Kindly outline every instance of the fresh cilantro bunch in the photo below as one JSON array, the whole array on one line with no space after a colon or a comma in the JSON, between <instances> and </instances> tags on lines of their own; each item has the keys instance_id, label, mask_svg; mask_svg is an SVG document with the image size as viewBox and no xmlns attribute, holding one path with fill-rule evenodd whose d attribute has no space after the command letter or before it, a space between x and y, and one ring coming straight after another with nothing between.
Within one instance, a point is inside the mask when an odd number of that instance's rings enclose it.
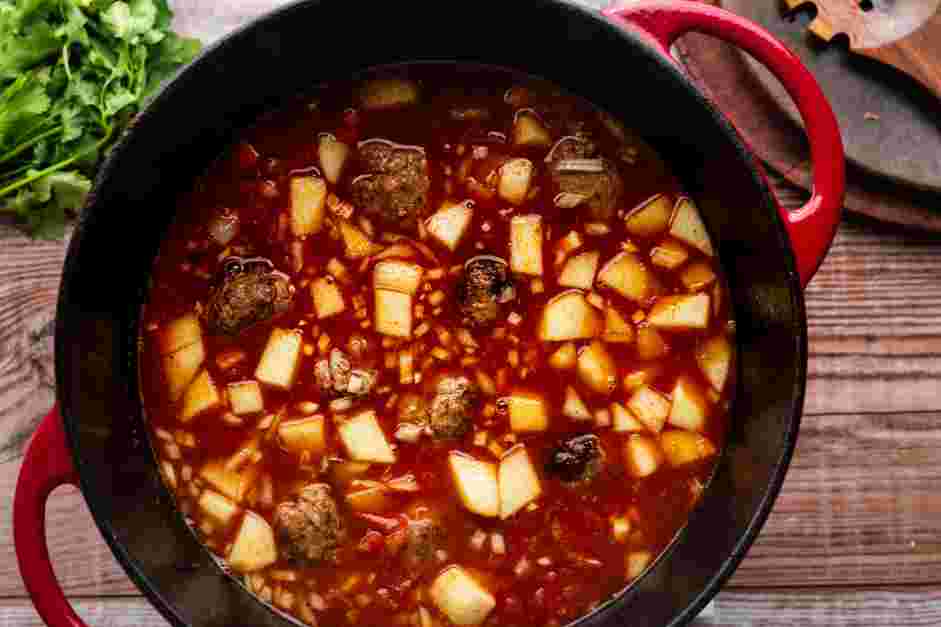
<instances>
[{"instance_id":1,"label":"fresh cilantro bunch","mask_svg":"<svg viewBox=\"0 0 941 627\"><path fill-rule=\"evenodd\" d=\"M198 41L177 36L170 30L171 12L165 0L0 0L0 214L14 213L35 237L54 238L62 235L66 219L81 209L98 161L143 102L161 82L194 57L200 46Z\"/></svg>"}]
</instances>

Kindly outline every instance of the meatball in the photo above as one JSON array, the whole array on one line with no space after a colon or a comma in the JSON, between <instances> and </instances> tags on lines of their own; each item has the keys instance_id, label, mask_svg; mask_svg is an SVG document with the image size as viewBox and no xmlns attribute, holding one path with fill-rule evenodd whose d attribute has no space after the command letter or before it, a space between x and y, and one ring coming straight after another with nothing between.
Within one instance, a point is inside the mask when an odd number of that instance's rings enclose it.
<instances>
[{"instance_id":1,"label":"meatball","mask_svg":"<svg viewBox=\"0 0 941 627\"><path fill-rule=\"evenodd\" d=\"M206 324L211 333L234 335L255 324L269 319L288 310L292 304L295 290L288 276L276 270L269 260L261 258L246 259L230 258L224 265L221 279L208 295L204 316Z\"/></svg>"},{"instance_id":2,"label":"meatball","mask_svg":"<svg viewBox=\"0 0 941 627\"><path fill-rule=\"evenodd\" d=\"M280 553L293 562L308 564L324 561L332 562L336 560L337 549L346 538L346 530L335 501L331 495L329 486L325 484L311 484L302 489L296 501L289 501L279 504L274 513L274 530L277 538Z\"/></svg>"},{"instance_id":3,"label":"meatball","mask_svg":"<svg viewBox=\"0 0 941 627\"><path fill-rule=\"evenodd\" d=\"M584 197L583 203L587 208L592 219L606 221L614 217L624 187L623 180L615 165L608 160L596 157L597 147L589 140L582 137L570 136L560 140L549 153L547 160L550 164L550 172L553 183L560 191Z\"/></svg>"},{"instance_id":4,"label":"meatball","mask_svg":"<svg viewBox=\"0 0 941 627\"><path fill-rule=\"evenodd\" d=\"M350 358L341 350L333 347L328 357L320 360L314 365L314 375L321 392L328 395L332 394L362 396L368 395L378 378L378 374L375 370L360 368L353 368Z\"/></svg>"},{"instance_id":5,"label":"meatball","mask_svg":"<svg viewBox=\"0 0 941 627\"><path fill-rule=\"evenodd\" d=\"M436 552L444 546L445 533L443 528L437 521L430 519L411 520L405 529L405 540L402 555L404 565L411 570L419 570L423 567L433 562Z\"/></svg>"},{"instance_id":6,"label":"meatball","mask_svg":"<svg viewBox=\"0 0 941 627\"><path fill-rule=\"evenodd\" d=\"M515 291L506 262L497 257L487 256L478 256L469 260L465 265L462 279L458 285L458 300L464 323L473 326L484 326L494 322L502 317L504 306L515 298Z\"/></svg>"},{"instance_id":7,"label":"meatball","mask_svg":"<svg viewBox=\"0 0 941 627\"><path fill-rule=\"evenodd\" d=\"M361 143L359 149L359 160L366 173L355 178L352 183L352 197L355 205L385 225L414 232L427 204L430 181L428 162L423 148L415 146L406 146L380 139L372 139Z\"/></svg>"},{"instance_id":8,"label":"meatball","mask_svg":"<svg viewBox=\"0 0 941 627\"><path fill-rule=\"evenodd\" d=\"M437 439L449 439L460 438L470 430L473 420L472 413L478 404L479 396L477 387L465 376L445 376L438 381L435 395L428 407L428 422L433 435Z\"/></svg>"},{"instance_id":9,"label":"meatball","mask_svg":"<svg viewBox=\"0 0 941 627\"><path fill-rule=\"evenodd\" d=\"M600 439L594 434L585 434L565 440L552 450L546 465L547 472L560 478L562 482L574 486L585 484L590 482L601 473L604 467L605 455Z\"/></svg>"}]
</instances>

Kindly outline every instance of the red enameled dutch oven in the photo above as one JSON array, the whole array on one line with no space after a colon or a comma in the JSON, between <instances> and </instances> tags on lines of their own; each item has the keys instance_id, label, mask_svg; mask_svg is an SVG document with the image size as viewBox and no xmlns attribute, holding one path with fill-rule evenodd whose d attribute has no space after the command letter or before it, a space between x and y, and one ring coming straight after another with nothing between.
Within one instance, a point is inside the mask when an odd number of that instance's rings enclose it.
<instances>
[{"instance_id":1,"label":"red enameled dutch oven","mask_svg":"<svg viewBox=\"0 0 941 627\"><path fill-rule=\"evenodd\" d=\"M112 152L97 179L87 210L71 241L58 304L56 334L57 407L40 426L28 447L15 495L14 532L20 570L40 616L52 627L84 625L65 599L51 568L44 532L44 504L52 489L64 483L78 484L104 537L132 580L172 625L255 626L289 624L224 574L183 523L161 483L143 423L137 380L137 336L140 310L158 243L174 215L175 199L242 128L279 101L332 78L347 78L373 66L421 61L450 61L504 66L546 78L590 100L636 128L662 154L701 208L729 281L737 320L738 376L729 441L703 501L666 552L635 585L576 622L579 626L626 625L683 625L694 617L730 576L757 535L780 488L796 439L805 388L807 341L802 290L822 261L839 221L844 185L844 159L837 123L819 87L794 55L764 30L725 11L690 1L645 2L599 14L554 0L479 0L473 3L419 2L354 3L343 0L306 0L271 13L212 46L157 96ZM783 211L771 194L757 160L727 120L700 93L668 53L679 36L693 31L715 36L739 46L767 66L784 84L803 116L814 161L814 193L798 212Z\"/></svg>"}]
</instances>

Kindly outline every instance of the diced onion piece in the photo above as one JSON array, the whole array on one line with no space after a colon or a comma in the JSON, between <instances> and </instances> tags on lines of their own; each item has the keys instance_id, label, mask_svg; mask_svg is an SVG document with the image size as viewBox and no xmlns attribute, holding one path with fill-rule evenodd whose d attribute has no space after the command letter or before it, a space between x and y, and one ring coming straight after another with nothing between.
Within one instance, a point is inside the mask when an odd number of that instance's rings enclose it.
<instances>
[{"instance_id":1,"label":"diced onion piece","mask_svg":"<svg viewBox=\"0 0 941 627\"><path fill-rule=\"evenodd\" d=\"M648 551L634 551L627 554L625 560L625 566L628 579L634 580L642 574L653 559L653 554Z\"/></svg>"},{"instance_id":2,"label":"diced onion piece","mask_svg":"<svg viewBox=\"0 0 941 627\"><path fill-rule=\"evenodd\" d=\"M414 383L415 365L414 349L411 345L400 350L398 354L399 382L404 385L408 385Z\"/></svg>"},{"instance_id":3,"label":"diced onion piece","mask_svg":"<svg viewBox=\"0 0 941 627\"><path fill-rule=\"evenodd\" d=\"M345 461L330 459L329 469L332 481L338 485L343 486L360 477L366 473L370 468L370 464L366 462Z\"/></svg>"},{"instance_id":4,"label":"diced onion piece","mask_svg":"<svg viewBox=\"0 0 941 627\"><path fill-rule=\"evenodd\" d=\"M674 270L682 265L687 261L689 254L684 246L675 240L667 239L651 250L650 255L651 263L656 266L668 270Z\"/></svg>"},{"instance_id":5,"label":"diced onion piece","mask_svg":"<svg viewBox=\"0 0 941 627\"><path fill-rule=\"evenodd\" d=\"M576 367L576 371L580 381L595 393L603 395L610 395L617 386L617 370L615 362L601 341L595 340L581 350L578 355Z\"/></svg>"},{"instance_id":6,"label":"diced onion piece","mask_svg":"<svg viewBox=\"0 0 941 627\"><path fill-rule=\"evenodd\" d=\"M572 209L576 207L589 199L590 196L573 192L559 192L553 199L553 204L560 209Z\"/></svg>"},{"instance_id":7,"label":"diced onion piece","mask_svg":"<svg viewBox=\"0 0 941 627\"><path fill-rule=\"evenodd\" d=\"M219 390L208 371L204 369L190 384L183 394L178 418L182 422L188 422L197 416L221 407L223 400Z\"/></svg>"},{"instance_id":8,"label":"diced onion piece","mask_svg":"<svg viewBox=\"0 0 941 627\"><path fill-rule=\"evenodd\" d=\"M572 230L555 244L555 254L554 263L556 267L561 266L566 260L570 254L581 248L584 244L584 240L581 234L577 231Z\"/></svg>"},{"instance_id":9,"label":"diced onion piece","mask_svg":"<svg viewBox=\"0 0 941 627\"><path fill-rule=\"evenodd\" d=\"M327 452L326 427L326 420L321 414L308 417L279 422L277 433L281 444L286 450L295 453L308 452L315 455L322 456Z\"/></svg>"},{"instance_id":10,"label":"diced onion piece","mask_svg":"<svg viewBox=\"0 0 941 627\"><path fill-rule=\"evenodd\" d=\"M680 275L680 279L684 286L690 291L694 292L702 290L712 285L716 280L716 274L709 264L702 262L698 262L690 265L685 268Z\"/></svg>"},{"instance_id":11,"label":"diced onion piece","mask_svg":"<svg viewBox=\"0 0 941 627\"><path fill-rule=\"evenodd\" d=\"M206 489L201 492L197 505L201 512L219 526L225 528L230 526L240 511L239 506L231 499L211 489Z\"/></svg>"},{"instance_id":12,"label":"diced onion piece","mask_svg":"<svg viewBox=\"0 0 941 627\"><path fill-rule=\"evenodd\" d=\"M514 158L504 163L499 170L499 178L497 192L502 199L514 205L521 205L528 195L534 171L533 163L529 160L524 158Z\"/></svg>"},{"instance_id":13,"label":"diced onion piece","mask_svg":"<svg viewBox=\"0 0 941 627\"><path fill-rule=\"evenodd\" d=\"M708 327L711 310L709 293L698 293L693 295L678 295L662 297L654 304L649 313L647 320L650 326L662 329L677 330L704 329Z\"/></svg>"},{"instance_id":14,"label":"diced onion piece","mask_svg":"<svg viewBox=\"0 0 941 627\"><path fill-rule=\"evenodd\" d=\"M512 272L534 276L541 276L543 272L543 257L542 253L543 233L542 216L535 214L513 216L510 226L510 263Z\"/></svg>"},{"instance_id":15,"label":"diced onion piece","mask_svg":"<svg viewBox=\"0 0 941 627\"><path fill-rule=\"evenodd\" d=\"M406 293L382 289L375 289L375 327L377 332L394 337L406 338L411 337L413 320L412 297Z\"/></svg>"},{"instance_id":16,"label":"diced onion piece","mask_svg":"<svg viewBox=\"0 0 941 627\"><path fill-rule=\"evenodd\" d=\"M620 403L615 402L610 405L610 409L612 417L612 427L614 432L624 433L631 432L644 432L646 428L633 414Z\"/></svg>"},{"instance_id":17,"label":"diced onion piece","mask_svg":"<svg viewBox=\"0 0 941 627\"><path fill-rule=\"evenodd\" d=\"M625 219L627 232L640 237L653 237L667 230L673 210L673 206L669 198L663 194L658 194L645 201L628 213Z\"/></svg>"},{"instance_id":18,"label":"diced onion piece","mask_svg":"<svg viewBox=\"0 0 941 627\"><path fill-rule=\"evenodd\" d=\"M732 357L732 347L726 335L716 335L702 342L697 348L695 354L697 363L704 376L716 392L722 392L726 384L730 372Z\"/></svg>"},{"instance_id":19,"label":"diced onion piece","mask_svg":"<svg viewBox=\"0 0 941 627\"><path fill-rule=\"evenodd\" d=\"M645 325L638 328L636 332L636 344L638 357L643 360L653 360L658 359L666 355L669 350L669 346L661 334L654 328Z\"/></svg>"},{"instance_id":20,"label":"diced onion piece","mask_svg":"<svg viewBox=\"0 0 941 627\"><path fill-rule=\"evenodd\" d=\"M650 270L639 257L631 253L621 252L615 256L604 265L598 273L597 280L600 285L610 288L626 298L639 303L645 303L661 291L660 283Z\"/></svg>"},{"instance_id":21,"label":"diced onion piece","mask_svg":"<svg viewBox=\"0 0 941 627\"><path fill-rule=\"evenodd\" d=\"M168 395L171 402L176 402L183 394L203 365L206 355L204 345L201 339L196 343L190 344L171 353L162 356L163 373L167 383Z\"/></svg>"},{"instance_id":22,"label":"diced onion piece","mask_svg":"<svg viewBox=\"0 0 941 627\"><path fill-rule=\"evenodd\" d=\"M605 309L605 324L604 331L602 335L603 340L610 343L631 343L634 339L634 328L615 308L609 305Z\"/></svg>"},{"instance_id":23,"label":"diced onion piece","mask_svg":"<svg viewBox=\"0 0 941 627\"><path fill-rule=\"evenodd\" d=\"M273 531L265 519L252 511L248 511L243 518L242 523L234 540L228 559L229 564L235 572L244 573L258 571L272 564L277 561L278 554Z\"/></svg>"},{"instance_id":24,"label":"diced onion piece","mask_svg":"<svg viewBox=\"0 0 941 627\"><path fill-rule=\"evenodd\" d=\"M662 433L660 443L667 462L673 467L680 467L706 459L715 455L717 450L710 440L700 434L681 430L670 430Z\"/></svg>"},{"instance_id":25,"label":"diced onion piece","mask_svg":"<svg viewBox=\"0 0 941 627\"><path fill-rule=\"evenodd\" d=\"M202 342L202 333L199 319L195 313L188 313L167 323L161 327L157 335L157 347L160 355L166 355L177 351L190 345Z\"/></svg>"},{"instance_id":26,"label":"diced onion piece","mask_svg":"<svg viewBox=\"0 0 941 627\"><path fill-rule=\"evenodd\" d=\"M618 516L610 518L611 528L611 534L614 541L623 544L627 542L631 529L631 524L629 519L625 516Z\"/></svg>"},{"instance_id":27,"label":"diced onion piece","mask_svg":"<svg viewBox=\"0 0 941 627\"><path fill-rule=\"evenodd\" d=\"M345 309L345 301L341 290L333 277L328 277L320 277L311 282L310 289L316 315L320 319L328 318L343 312Z\"/></svg>"},{"instance_id":28,"label":"diced onion piece","mask_svg":"<svg viewBox=\"0 0 941 627\"><path fill-rule=\"evenodd\" d=\"M303 341L303 337L300 332L279 328L273 328L270 335L254 374L255 378L262 383L280 389L286 390L292 387L297 373Z\"/></svg>"},{"instance_id":29,"label":"diced onion piece","mask_svg":"<svg viewBox=\"0 0 941 627\"><path fill-rule=\"evenodd\" d=\"M692 431L702 432L705 428L709 406L704 391L700 385L687 376L679 376L675 384L672 394L672 403L667 422L673 426Z\"/></svg>"},{"instance_id":30,"label":"diced onion piece","mask_svg":"<svg viewBox=\"0 0 941 627\"><path fill-rule=\"evenodd\" d=\"M518 444L505 453L501 459L498 471L498 480L500 500L500 518L506 520L527 505L540 497L542 493L541 483L526 449L524 445Z\"/></svg>"},{"instance_id":31,"label":"diced onion piece","mask_svg":"<svg viewBox=\"0 0 941 627\"><path fill-rule=\"evenodd\" d=\"M304 237L320 232L323 228L326 212L326 203L327 191L326 182L319 177L307 176L292 177L289 184L290 190L290 225L292 234L296 237Z\"/></svg>"},{"instance_id":32,"label":"diced onion piece","mask_svg":"<svg viewBox=\"0 0 941 627\"><path fill-rule=\"evenodd\" d=\"M691 199L682 196L677 202L672 215L670 227L670 234L677 239L699 250L710 257L714 256L715 252L709 235L698 210Z\"/></svg>"},{"instance_id":33,"label":"diced onion piece","mask_svg":"<svg viewBox=\"0 0 941 627\"><path fill-rule=\"evenodd\" d=\"M663 453L658 444L653 438L645 435L632 434L625 444L625 458L628 471L633 477L640 478L650 476L658 470L664 461Z\"/></svg>"},{"instance_id":34,"label":"diced onion piece","mask_svg":"<svg viewBox=\"0 0 941 627\"><path fill-rule=\"evenodd\" d=\"M554 167L557 172L564 173L603 173L605 170L605 164L603 159L597 158L573 158L571 159L563 159L557 162Z\"/></svg>"},{"instance_id":35,"label":"diced onion piece","mask_svg":"<svg viewBox=\"0 0 941 627\"><path fill-rule=\"evenodd\" d=\"M242 502L245 497L255 484L259 474L258 465L250 464L238 470L230 469L228 462L225 458L208 461L199 471L199 476L208 484L222 494L237 502Z\"/></svg>"},{"instance_id":36,"label":"diced onion piece","mask_svg":"<svg viewBox=\"0 0 941 627\"><path fill-rule=\"evenodd\" d=\"M511 430L515 432L538 432L545 431L548 427L548 410L545 398L539 394L519 391L514 391L505 401L507 405Z\"/></svg>"},{"instance_id":37,"label":"diced onion piece","mask_svg":"<svg viewBox=\"0 0 941 627\"><path fill-rule=\"evenodd\" d=\"M370 240L368 236L360 229L349 221L338 217L337 222L337 227L344 243L345 251L346 255L351 259L358 259L372 255L381 252L381 247Z\"/></svg>"},{"instance_id":38,"label":"diced onion piece","mask_svg":"<svg viewBox=\"0 0 941 627\"><path fill-rule=\"evenodd\" d=\"M588 290L592 289L600 258L600 252L594 250L581 253L568 259L558 279L559 286Z\"/></svg>"},{"instance_id":39,"label":"diced onion piece","mask_svg":"<svg viewBox=\"0 0 941 627\"><path fill-rule=\"evenodd\" d=\"M418 102L419 96L419 86L411 80L386 78L369 80L364 83L359 91L360 103L364 109L369 110L396 108L414 104Z\"/></svg>"},{"instance_id":40,"label":"diced onion piece","mask_svg":"<svg viewBox=\"0 0 941 627\"><path fill-rule=\"evenodd\" d=\"M455 626L472 626L482 624L496 606L496 599L464 569L453 564L440 573L429 588L429 595L437 607Z\"/></svg>"},{"instance_id":41,"label":"diced onion piece","mask_svg":"<svg viewBox=\"0 0 941 627\"><path fill-rule=\"evenodd\" d=\"M213 241L222 246L227 246L237 235L239 231L240 222L237 214L227 212L223 212L213 217L207 225L207 229Z\"/></svg>"},{"instance_id":42,"label":"diced onion piece","mask_svg":"<svg viewBox=\"0 0 941 627\"><path fill-rule=\"evenodd\" d=\"M417 264L399 260L386 260L377 263L374 269L374 289L386 289L412 295L416 294L425 270Z\"/></svg>"},{"instance_id":43,"label":"diced onion piece","mask_svg":"<svg viewBox=\"0 0 941 627\"><path fill-rule=\"evenodd\" d=\"M230 383L227 386L227 394L231 410L235 415L243 415L261 412L264 408L264 404L260 386L257 381L250 380Z\"/></svg>"},{"instance_id":44,"label":"diced onion piece","mask_svg":"<svg viewBox=\"0 0 941 627\"><path fill-rule=\"evenodd\" d=\"M365 410L349 418L337 420L337 429L339 437L351 459L355 461L362 461L389 464L396 462L396 456L379 424L374 410Z\"/></svg>"},{"instance_id":45,"label":"diced onion piece","mask_svg":"<svg viewBox=\"0 0 941 627\"><path fill-rule=\"evenodd\" d=\"M387 488L393 492L413 493L422 490L414 474L408 473L403 475L390 479L385 482Z\"/></svg>"},{"instance_id":46,"label":"diced onion piece","mask_svg":"<svg viewBox=\"0 0 941 627\"><path fill-rule=\"evenodd\" d=\"M566 342L559 347L548 359L549 366L558 370L566 370L574 368L577 360L577 351L574 342Z\"/></svg>"},{"instance_id":47,"label":"diced onion piece","mask_svg":"<svg viewBox=\"0 0 941 627\"><path fill-rule=\"evenodd\" d=\"M632 392L639 387L643 385L650 385L659 375L662 369L660 365L656 364L652 364L640 369L631 372L624 376L623 384L625 391Z\"/></svg>"},{"instance_id":48,"label":"diced onion piece","mask_svg":"<svg viewBox=\"0 0 941 627\"><path fill-rule=\"evenodd\" d=\"M339 180L350 153L350 147L346 144L337 140L335 137L329 134L323 134L319 136L318 149L318 155L322 171L328 182L335 185Z\"/></svg>"},{"instance_id":49,"label":"diced onion piece","mask_svg":"<svg viewBox=\"0 0 941 627\"><path fill-rule=\"evenodd\" d=\"M588 339L598 336L603 332L604 322L598 310L589 303L582 292L572 289L557 295L548 301L543 311L539 326L539 338L545 341L560 341L580 339Z\"/></svg>"},{"instance_id":50,"label":"diced onion piece","mask_svg":"<svg viewBox=\"0 0 941 627\"><path fill-rule=\"evenodd\" d=\"M531 110L520 110L515 116L512 134L512 141L514 146L521 147L548 148L552 143L551 135L536 113Z\"/></svg>"},{"instance_id":51,"label":"diced onion piece","mask_svg":"<svg viewBox=\"0 0 941 627\"><path fill-rule=\"evenodd\" d=\"M570 386L566 386L563 406L562 411L563 415L574 420L581 421L586 421L591 420L591 414L587 406L578 394L574 387Z\"/></svg>"},{"instance_id":52,"label":"diced onion piece","mask_svg":"<svg viewBox=\"0 0 941 627\"><path fill-rule=\"evenodd\" d=\"M658 433L662 430L671 409L670 401L661 393L649 386L645 385L636 389L628 400L627 406L637 419L641 422L651 431Z\"/></svg>"},{"instance_id":53,"label":"diced onion piece","mask_svg":"<svg viewBox=\"0 0 941 627\"><path fill-rule=\"evenodd\" d=\"M346 494L344 498L348 507L353 511L371 513L378 513L386 511L395 505L396 499L387 493L386 488L381 484L377 482L354 481L354 485L362 483L366 486L354 488Z\"/></svg>"},{"instance_id":54,"label":"diced onion piece","mask_svg":"<svg viewBox=\"0 0 941 627\"><path fill-rule=\"evenodd\" d=\"M472 219L474 211L472 204L468 201L460 203L446 203L426 220L425 227L431 237L452 251L456 250L467 231Z\"/></svg>"},{"instance_id":55,"label":"diced onion piece","mask_svg":"<svg viewBox=\"0 0 941 627\"><path fill-rule=\"evenodd\" d=\"M466 454L453 450L448 457L449 465L461 502L468 511L485 517L495 517L499 515L500 507L497 468L494 464L478 460Z\"/></svg>"}]
</instances>

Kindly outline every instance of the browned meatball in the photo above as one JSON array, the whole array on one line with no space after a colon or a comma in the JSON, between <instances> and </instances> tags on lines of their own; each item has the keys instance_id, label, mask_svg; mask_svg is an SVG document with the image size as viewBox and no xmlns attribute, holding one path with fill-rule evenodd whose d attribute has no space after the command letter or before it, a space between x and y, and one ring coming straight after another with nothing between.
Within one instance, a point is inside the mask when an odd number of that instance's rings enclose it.
<instances>
[{"instance_id":1,"label":"browned meatball","mask_svg":"<svg viewBox=\"0 0 941 627\"><path fill-rule=\"evenodd\" d=\"M380 139L372 139L359 143L359 160L366 173L355 178L352 183L352 197L355 205L385 225L408 231L415 231L419 220L423 215L427 203L430 186L429 168L424 149L416 146L406 146Z\"/></svg>"},{"instance_id":2,"label":"browned meatball","mask_svg":"<svg viewBox=\"0 0 941 627\"><path fill-rule=\"evenodd\" d=\"M403 562L406 567L413 570L420 570L433 562L436 552L444 546L445 532L443 528L437 521L429 519L410 520L405 530L405 541L402 553Z\"/></svg>"},{"instance_id":3,"label":"browned meatball","mask_svg":"<svg viewBox=\"0 0 941 627\"><path fill-rule=\"evenodd\" d=\"M329 486L325 484L312 484L303 488L295 501L286 501L277 506L274 516L274 527L280 553L288 559L297 563L308 564L324 561L335 562L337 549L346 538L346 530L335 501L331 495Z\"/></svg>"},{"instance_id":4,"label":"browned meatball","mask_svg":"<svg viewBox=\"0 0 941 627\"><path fill-rule=\"evenodd\" d=\"M234 335L255 324L269 319L288 310L292 303L295 290L288 276L276 270L269 260L261 258L244 259L231 258L224 264L222 278L209 294L204 315L207 327L212 333Z\"/></svg>"},{"instance_id":5,"label":"browned meatball","mask_svg":"<svg viewBox=\"0 0 941 627\"><path fill-rule=\"evenodd\" d=\"M563 483L572 486L583 485L590 482L603 471L605 460L605 454L600 439L592 433L573 437L563 441L552 451L546 465L546 470L551 474L558 477Z\"/></svg>"},{"instance_id":6,"label":"browned meatball","mask_svg":"<svg viewBox=\"0 0 941 627\"><path fill-rule=\"evenodd\" d=\"M589 140L583 137L570 136L559 140L550 152L547 161L550 165L550 173L553 183L562 192L580 195L585 199L579 204L587 207L591 218L597 220L606 221L614 217L619 200L623 193L623 180L615 165L607 159L597 157L597 147Z\"/></svg>"},{"instance_id":7,"label":"browned meatball","mask_svg":"<svg viewBox=\"0 0 941 627\"><path fill-rule=\"evenodd\" d=\"M500 258L484 255L472 258L465 265L462 279L458 285L458 299L464 323L473 326L484 326L490 324L503 317L505 305L515 299L515 292L507 263Z\"/></svg>"},{"instance_id":8,"label":"browned meatball","mask_svg":"<svg viewBox=\"0 0 941 627\"><path fill-rule=\"evenodd\" d=\"M435 395L428 407L428 420L433 436L438 439L450 439L463 437L470 429L473 421L472 413L476 408L479 401L479 393L477 388L466 376L445 376L438 381L435 391Z\"/></svg>"}]
</instances>

